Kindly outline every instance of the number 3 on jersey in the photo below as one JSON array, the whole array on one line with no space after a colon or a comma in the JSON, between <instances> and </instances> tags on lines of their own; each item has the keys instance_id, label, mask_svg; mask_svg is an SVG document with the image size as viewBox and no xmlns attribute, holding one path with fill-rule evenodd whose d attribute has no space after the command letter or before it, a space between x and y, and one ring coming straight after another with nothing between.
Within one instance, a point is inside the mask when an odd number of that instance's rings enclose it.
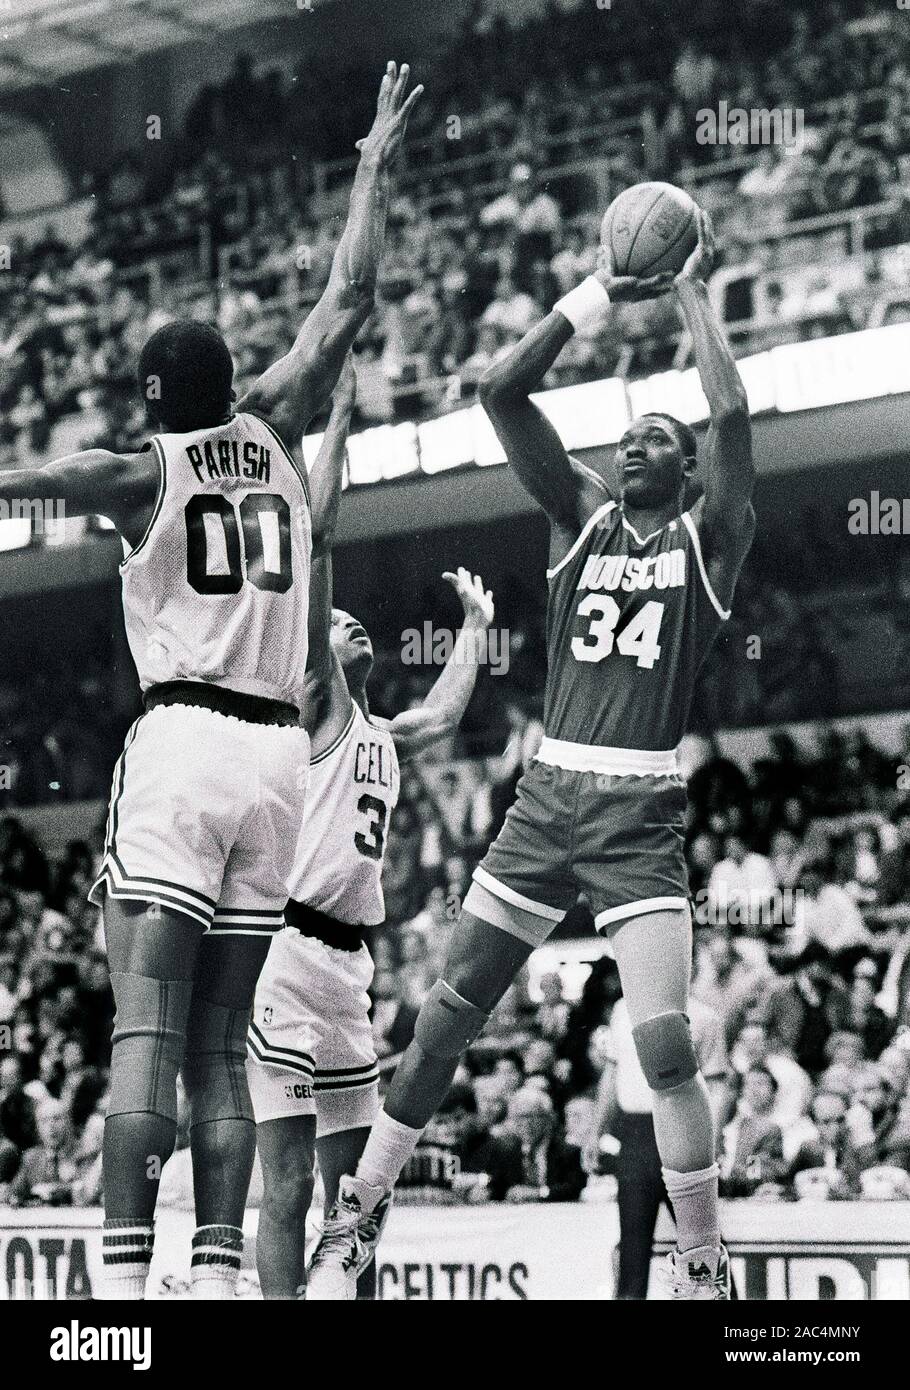
<instances>
[{"instance_id":1,"label":"number 3 on jersey","mask_svg":"<svg viewBox=\"0 0 910 1390\"><path fill-rule=\"evenodd\" d=\"M237 594L247 578L257 589L285 593L293 583L290 534L291 518L289 505L281 495L269 493L248 493L237 508L226 496L199 494L190 499L185 508L187 543L187 581L200 594Z\"/></svg>"},{"instance_id":2,"label":"number 3 on jersey","mask_svg":"<svg viewBox=\"0 0 910 1390\"><path fill-rule=\"evenodd\" d=\"M357 811L364 815L367 821L366 833L359 830L354 834L354 843L360 853L371 859L380 860L383 854L387 814L387 804L377 797L364 793L357 802Z\"/></svg>"},{"instance_id":3,"label":"number 3 on jersey","mask_svg":"<svg viewBox=\"0 0 910 1390\"><path fill-rule=\"evenodd\" d=\"M661 650L657 640L664 611L664 604L654 600L648 601L629 621L618 634L615 630L621 611L615 600L608 595L590 594L579 603L577 614L590 619L586 635L573 637L570 648L578 661L597 663L605 659L615 647L621 655L634 657L639 667L651 669L659 657Z\"/></svg>"}]
</instances>

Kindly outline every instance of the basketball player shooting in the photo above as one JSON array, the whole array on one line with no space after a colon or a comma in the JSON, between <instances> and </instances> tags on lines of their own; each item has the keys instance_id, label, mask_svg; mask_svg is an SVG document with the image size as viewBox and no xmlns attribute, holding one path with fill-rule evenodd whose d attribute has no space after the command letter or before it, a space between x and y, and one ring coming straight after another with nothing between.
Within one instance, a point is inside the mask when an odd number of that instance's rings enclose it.
<instances>
[{"instance_id":1,"label":"basketball player shooting","mask_svg":"<svg viewBox=\"0 0 910 1390\"><path fill-rule=\"evenodd\" d=\"M286 914L287 929L276 936L258 984L249 1034L249 1077L265 1186L257 1236L257 1267L266 1299L301 1297L305 1286L305 1222L313 1191L314 1150L318 1157L327 1210L334 1204L341 1175L356 1165L378 1110L378 1067L369 1015L373 963L363 933L384 921L382 877L389 821L399 793L399 762L416 756L457 729L474 689L486 631L494 613L492 595L464 569L443 576L455 585L465 618L444 669L422 703L386 721L370 714L367 685L374 658L369 636L352 616L332 607L332 556L346 440L355 396L354 370L349 362L335 392L331 417L311 477L314 522L322 538L314 549L309 612L309 650L304 721L313 742L310 774ZM360 1223L358 1259L350 1274L362 1297L372 1295L376 1273L369 1269L390 1202L388 1193Z\"/></svg>"},{"instance_id":2,"label":"basketball player shooting","mask_svg":"<svg viewBox=\"0 0 910 1390\"><path fill-rule=\"evenodd\" d=\"M679 1238L667 1272L672 1296L687 1299L729 1298L729 1264L719 1238L715 1144L709 1100L694 1052L687 1013L692 934L683 839L686 791L676 763L697 672L729 608L739 570L753 537L751 429L745 392L703 283L714 260L710 220L698 218L698 244L671 285L689 331L711 416L702 469L703 495L689 512L683 498L696 469L696 439L688 426L657 412L635 420L619 440L612 469L590 468L569 457L554 429L530 398L574 331L605 323L612 303L651 296L670 287L666 274L641 281L600 269L564 298L481 383L482 398L513 469L550 518L548 662L543 741L537 758L522 778L502 830L473 877L442 974L424 1002L414 1032L353 1176L345 1176L314 1260L308 1299L351 1298L347 1267L356 1254L358 1225L391 1188L452 1081L459 1059L532 951L543 943L582 890L615 955L641 1065L652 1093L656 1137Z\"/></svg>"},{"instance_id":3,"label":"basketball player shooting","mask_svg":"<svg viewBox=\"0 0 910 1390\"><path fill-rule=\"evenodd\" d=\"M140 353L138 383L154 438L136 456L89 449L39 469L2 474L0 499L56 499L71 514L99 513L112 519L123 540L122 586L126 630L146 709L132 727L115 770L104 859L90 898L102 907L116 1011L103 1159L105 1288L108 1297L143 1299L151 1254L159 1174L175 1143L178 1069L189 1100L197 1228L193 1238L192 1289L195 1298L231 1298L241 1264L243 1215L255 1151L255 1131L245 1069L246 1033L255 985L273 933L281 927L309 760L309 739L300 722L306 668L311 525L305 470L294 452L309 421L332 391L355 335L371 311L383 242L391 173L419 87L406 97L409 69L390 63L382 80L374 123L361 149L345 227L324 292L288 353L267 370L232 409L232 356L217 330L203 323L173 322L152 335Z\"/></svg>"}]
</instances>

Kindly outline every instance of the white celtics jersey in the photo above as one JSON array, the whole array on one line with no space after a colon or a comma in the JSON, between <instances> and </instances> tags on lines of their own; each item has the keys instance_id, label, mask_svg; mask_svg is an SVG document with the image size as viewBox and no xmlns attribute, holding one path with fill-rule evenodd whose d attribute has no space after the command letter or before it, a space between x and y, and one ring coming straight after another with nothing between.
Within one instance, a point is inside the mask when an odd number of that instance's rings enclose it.
<instances>
[{"instance_id":1,"label":"white celtics jersey","mask_svg":"<svg viewBox=\"0 0 910 1390\"><path fill-rule=\"evenodd\" d=\"M243 412L221 426L187 433L159 435L152 440L160 468L159 490L152 519L144 537L126 556L120 567L126 632L142 689L164 681L189 680L213 683L240 692L301 706L307 654L308 600L312 541L309 499L305 481L276 434L259 418Z\"/></svg>"},{"instance_id":2,"label":"white celtics jersey","mask_svg":"<svg viewBox=\"0 0 910 1390\"><path fill-rule=\"evenodd\" d=\"M346 924L372 926L384 921L384 902L381 881L390 815L398 799L400 781L397 755L391 733L369 721L353 701L352 713L344 731L327 750L311 758L305 810L289 892L291 898L315 908Z\"/></svg>"}]
</instances>

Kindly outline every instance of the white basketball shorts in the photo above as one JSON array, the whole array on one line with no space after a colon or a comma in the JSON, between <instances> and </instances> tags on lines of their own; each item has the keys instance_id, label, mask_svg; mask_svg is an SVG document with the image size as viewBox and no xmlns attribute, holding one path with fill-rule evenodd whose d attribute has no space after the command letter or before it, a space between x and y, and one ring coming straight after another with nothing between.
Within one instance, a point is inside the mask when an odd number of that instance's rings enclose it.
<instances>
[{"instance_id":1,"label":"white basketball shorts","mask_svg":"<svg viewBox=\"0 0 910 1390\"><path fill-rule=\"evenodd\" d=\"M102 906L105 895L159 904L190 916L211 932L268 936L280 930L301 820L309 768L309 737L301 727L255 723L193 705L158 705L140 716L131 728L114 772L103 862L89 899Z\"/></svg>"},{"instance_id":2,"label":"white basketball shorts","mask_svg":"<svg viewBox=\"0 0 910 1390\"><path fill-rule=\"evenodd\" d=\"M248 1080L257 1122L316 1114L318 1138L344 1130L371 1126L379 1107L378 1068L369 1013L368 989L373 977L373 961L365 945L352 952L332 947L291 927L274 937L257 986L248 1041Z\"/></svg>"}]
</instances>

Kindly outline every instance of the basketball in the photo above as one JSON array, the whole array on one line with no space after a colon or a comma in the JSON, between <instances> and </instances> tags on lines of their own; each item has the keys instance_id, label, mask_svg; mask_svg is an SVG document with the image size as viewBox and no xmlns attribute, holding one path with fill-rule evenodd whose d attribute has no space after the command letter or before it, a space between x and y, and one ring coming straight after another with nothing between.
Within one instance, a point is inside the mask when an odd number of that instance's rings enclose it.
<instances>
[{"instance_id":1,"label":"basketball","mask_svg":"<svg viewBox=\"0 0 910 1390\"><path fill-rule=\"evenodd\" d=\"M601 244L608 249L614 274L648 277L664 272L678 273L697 244L697 203L685 192L676 186L663 182L647 182L634 185L617 196L606 210L601 226Z\"/></svg>"}]
</instances>

